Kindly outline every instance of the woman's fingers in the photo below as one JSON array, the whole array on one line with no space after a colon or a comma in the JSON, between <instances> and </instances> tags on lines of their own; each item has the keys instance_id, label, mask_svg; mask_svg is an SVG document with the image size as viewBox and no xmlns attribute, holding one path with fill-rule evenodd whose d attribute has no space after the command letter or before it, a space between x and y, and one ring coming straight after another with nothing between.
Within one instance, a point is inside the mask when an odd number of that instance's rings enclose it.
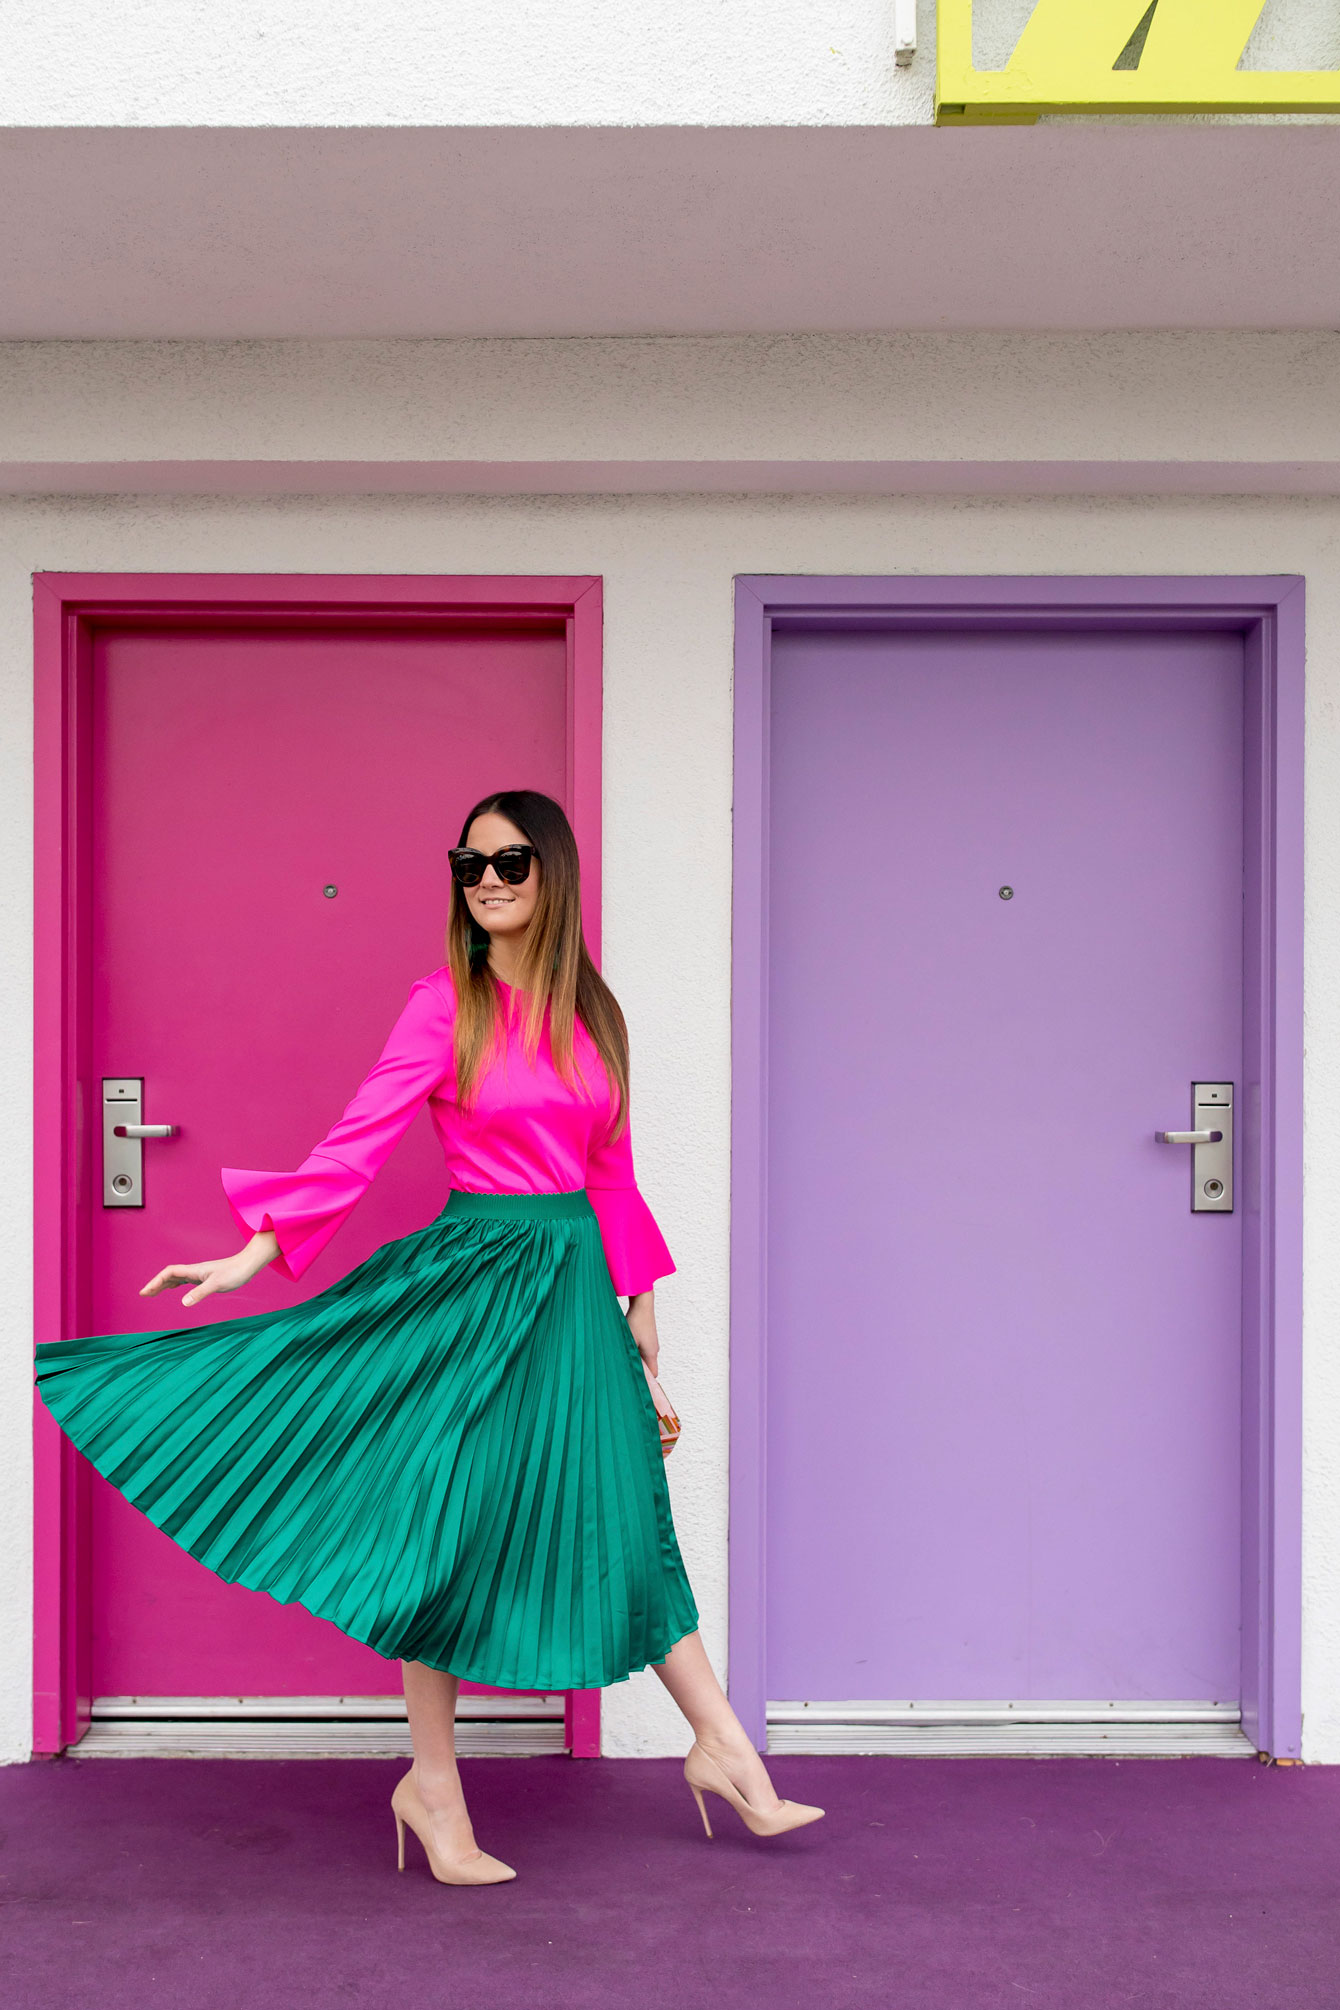
<instances>
[{"instance_id":1,"label":"woman's fingers","mask_svg":"<svg viewBox=\"0 0 1340 2010\"><path fill-rule=\"evenodd\" d=\"M182 1300L183 1306L195 1305L209 1295L238 1288L254 1272L250 1266L239 1265L239 1259L217 1259L194 1264L169 1265L141 1288L140 1296L156 1295L163 1290L191 1286Z\"/></svg>"},{"instance_id":2,"label":"woman's fingers","mask_svg":"<svg viewBox=\"0 0 1340 2010\"><path fill-rule=\"evenodd\" d=\"M659 1416L671 1417L675 1415L673 1407L655 1375L649 1375L648 1380L650 1392L653 1398L654 1406Z\"/></svg>"},{"instance_id":3,"label":"woman's fingers","mask_svg":"<svg viewBox=\"0 0 1340 2010\"><path fill-rule=\"evenodd\" d=\"M197 1274L194 1270L186 1271L183 1266L171 1265L163 1269L141 1288L140 1295L156 1295L166 1288L175 1288L185 1283L197 1281Z\"/></svg>"},{"instance_id":4,"label":"woman's fingers","mask_svg":"<svg viewBox=\"0 0 1340 2010\"><path fill-rule=\"evenodd\" d=\"M248 1281L271 1257L269 1253L253 1258L250 1251L264 1239L257 1235L244 1251L230 1257L167 1266L141 1287L140 1296L151 1296L168 1289L193 1286L182 1302L190 1305L215 1292L235 1290ZM277 1243L271 1233L270 1239L277 1251Z\"/></svg>"},{"instance_id":5,"label":"woman's fingers","mask_svg":"<svg viewBox=\"0 0 1340 2010\"><path fill-rule=\"evenodd\" d=\"M141 1289L140 1295L156 1295L164 1289L201 1283L209 1274L209 1266L200 1264L190 1265L175 1264L165 1267Z\"/></svg>"}]
</instances>

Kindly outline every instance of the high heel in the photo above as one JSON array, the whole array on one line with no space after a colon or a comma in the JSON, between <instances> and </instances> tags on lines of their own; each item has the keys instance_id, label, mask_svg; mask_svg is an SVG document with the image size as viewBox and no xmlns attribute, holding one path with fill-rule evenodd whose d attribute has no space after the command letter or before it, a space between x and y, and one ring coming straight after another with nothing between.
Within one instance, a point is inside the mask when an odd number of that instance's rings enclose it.
<instances>
[{"instance_id":1,"label":"high heel","mask_svg":"<svg viewBox=\"0 0 1340 2010\"><path fill-rule=\"evenodd\" d=\"M398 1870L403 1872L405 1865L405 1828L409 1828L423 1845L431 1873L437 1881L452 1885L492 1885L514 1880L516 1870L480 1850L472 1856L448 1861L439 1854L433 1838L431 1825L412 1773L402 1776L393 1793L390 1805L396 1822Z\"/></svg>"},{"instance_id":2,"label":"high heel","mask_svg":"<svg viewBox=\"0 0 1340 2010\"><path fill-rule=\"evenodd\" d=\"M695 1742L685 1760L684 1777L694 1797L708 1837L712 1838L713 1833L703 1796L706 1791L717 1794L732 1806L753 1834L760 1836L779 1835L810 1824L823 1817L824 1809L785 1800L776 1809L766 1813L754 1809L739 1792L721 1766Z\"/></svg>"}]
</instances>

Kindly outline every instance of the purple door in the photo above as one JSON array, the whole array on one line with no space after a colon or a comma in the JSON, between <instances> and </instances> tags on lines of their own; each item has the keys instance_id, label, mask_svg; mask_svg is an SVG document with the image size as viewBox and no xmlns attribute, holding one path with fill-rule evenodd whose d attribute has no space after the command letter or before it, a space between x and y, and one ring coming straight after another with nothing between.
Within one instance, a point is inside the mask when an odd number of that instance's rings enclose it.
<instances>
[{"instance_id":1,"label":"purple door","mask_svg":"<svg viewBox=\"0 0 1340 2010\"><path fill-rule=\"evenodd\" d=\"M771 1699L1235 1700L1239 1699L1240 1214L1192 1214L1187 1147L1155 1143L1155 1130L1188 1127L1192 1080L1242 1082L1243 657L1236 635L779 633L773 641L769 898L767 1690Z\"/></svg>"}]
</instances>

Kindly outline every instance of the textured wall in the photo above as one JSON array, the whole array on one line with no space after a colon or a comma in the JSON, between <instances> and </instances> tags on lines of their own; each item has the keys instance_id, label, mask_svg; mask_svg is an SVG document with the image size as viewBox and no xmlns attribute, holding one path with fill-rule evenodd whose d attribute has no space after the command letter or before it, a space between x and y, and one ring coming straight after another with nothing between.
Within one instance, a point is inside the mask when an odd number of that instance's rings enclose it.
<instances>
[{"instance_id":1,"label":"textured wall","mask_svg":"<svg viewBox=\"0 0 1340 2010\"><path fill-rule=\"evenodd\" d=\"M725 1648L731 574L740 571L1303 571L1309 586L1307 1323L1305 1754L1340 1763L1340 1137L1331 1118L1340 1093L1340 502L1247 500L999 500L679 498L8 501L0 506L0 1007L9 1036L0 1059L0 1703L0 1753L17 1758L27 1750L29 1661L28 894L29 575L36 568L599 571L607 580L606 967L627 1006L635 1040L640 1171L681 1266L662 1291L667 1376L688 1424L670 1471L679 1522L713 1652ZM649 1675L608 1694L607 1747L622 1754L683 1749L679 1728Z\"/></svg>"},{"instance_id":2,"label":"textured wall","mask_svg":"<svg viewBox=\"0 0 1340 2010\"><path fill-rule=\"evenodd\" d=\"M49 0L41 7L3 0L0 25L6 60L0 79L0 126L872 125L926 122L932 116L934 0L918 0L919 48L911 68L894 63L893 0L643 0L514 0L506 6L444 0L236 0L225 8L200 0L140 0L119 9L93 7L88 0ZM1332 0L1266 0L1245 58L1249 68L1329 67L1340 63L1340 31ZM975 59L984 68L1006 63L1034 0L976 0Z\"/></svg>"},{"instance_id":3,"label":"textured wall","mask_svg":"<svg viewBox=\"0 0 1340 2010\"><path fill-rule=\"evenodd\" d=\"M293 0L145 0L117 9L91 7L88 0L49 0L41 9L5 0L0 21L6 56L0 83L0 125L398 125L877 124L930 117L930 50L913 73L895 68L891 0L642 0L513 0L505 7L454 0ZM925 34L932 35L933 6L920 0Z\"/></svg>"}]
</instances>

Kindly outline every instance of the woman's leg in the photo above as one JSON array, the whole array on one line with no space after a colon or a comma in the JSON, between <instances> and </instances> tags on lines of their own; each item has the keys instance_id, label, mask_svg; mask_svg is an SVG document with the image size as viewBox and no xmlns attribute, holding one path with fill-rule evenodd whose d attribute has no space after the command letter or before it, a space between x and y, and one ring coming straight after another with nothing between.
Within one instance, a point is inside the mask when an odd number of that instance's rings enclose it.
<instances>
[{"instance_id":1,"label":"woman's leg","mask_svg":"<svg viewBox=\"0 0 1340 2010\"><path fill-rule=\"evenodd\" d=\"M454 1738L455 1715L459 1683L456 1677L417 1662L400 1662L414 1757L413 1771L420 1796L431 1821L439 1853L449 1860L468 1856L477 1849L457 1767Z\"/></svg>"},{"instance_id":2,"label":"woman's leg","mask_svg":"<svg viewBox=\"0 0 1340 2010\"><path fill-rule=\"evenodd\" d=\"M780 1803L765 1766L728 1701L711 1666L697 1631L677 1641L664 1662L653 1669L692 1727L698 1744L718 1763L751 1806L764 1813L773 1809Z\"/></svg>"}]
</instances>

